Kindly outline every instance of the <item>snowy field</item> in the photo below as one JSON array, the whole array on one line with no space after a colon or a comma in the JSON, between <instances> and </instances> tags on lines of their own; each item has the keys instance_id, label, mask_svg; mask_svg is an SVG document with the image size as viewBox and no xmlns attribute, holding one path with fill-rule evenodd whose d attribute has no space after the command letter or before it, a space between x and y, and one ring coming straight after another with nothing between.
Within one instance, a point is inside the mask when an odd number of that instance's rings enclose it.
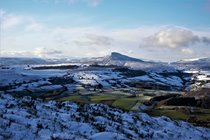
<instances>
[{"instance_id":1,"label":"snowy field","mask_svg":"<svg viewBox=\"0 0 210 140\"><path fill-rule=\"evenodd\" d=\"M126 72L122 72L114 70L114 68L109 68L87 67L82 67L75 69L66 69L62 70L56 69L50 69L44 70L46 69L38 70L28 69L24 66L10 66L6 69L0 68L0 87L9 86L9 91L15 91L17 88L17 91L23 90L27 90L39 88L42 86L51 85L49 86L53 87L55 83L51 83L49 79L57 77L75 80L74 85L70 86L87 85L92 86L102 85L104 89L122 88L129 87L131 83L135 83L139 82L143 83L147 83L151 85L167 86L172 89L181 89L184 85L183 77L178 77L180 76L174 75L169 75L165 76L155 72L145 72L145 74L136 75L132 76L126 75ZM74 83L62 83L62 86L69 87L69 85Z\"/></svg>"}]
</instances>

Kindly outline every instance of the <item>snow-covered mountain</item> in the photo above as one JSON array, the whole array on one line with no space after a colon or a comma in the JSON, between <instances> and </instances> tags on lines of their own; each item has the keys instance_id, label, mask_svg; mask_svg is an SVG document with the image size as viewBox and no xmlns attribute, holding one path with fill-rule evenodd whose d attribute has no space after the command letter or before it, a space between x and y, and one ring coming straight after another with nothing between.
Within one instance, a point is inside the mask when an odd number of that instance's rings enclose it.
<instances>
[{"instance_id":1,"label":"snow-covered mountain","mask_svg":"<svg viewBox=\"0 0 210 140\"><path fill-rule=\"evenodd\" d=\"M134 62L144 62L143 60L127 56L116 52L112 52L110 55L103 57L100 63L100 64L105 65L114 65L123 66L127 63Z\"/></svg>"},{"instance_id":2,"label":"snow-covered mountain","mask_svg":"<svg viewBox=\"0 0 210 140\"><path fill-rule=\"evenodd\" d=\"M109 56L104 57L103 62L106 64L113 63L111 62L116 61L131 62L144 62L142 60L135 58L124 55L116 52L112 52L111 55L107 55Z\"/></svg>"},{"instance_id":3,"label":"snow-covered mountain","mask_svg":"<svg viewBox=\"0 0 210 140\"><path fill-rule=\"evenodd\" d=\"M112 52L111 55L106 56L100 59L102 60L97 62L100 65L110 65L123 66L128 67L134 69L139 69L153 71L159 71L157 70L166 71L174 71L176 70L167 63L151 61L147 61L140 59L127 56L116 52Z\"/></svg>"}]
</instances>

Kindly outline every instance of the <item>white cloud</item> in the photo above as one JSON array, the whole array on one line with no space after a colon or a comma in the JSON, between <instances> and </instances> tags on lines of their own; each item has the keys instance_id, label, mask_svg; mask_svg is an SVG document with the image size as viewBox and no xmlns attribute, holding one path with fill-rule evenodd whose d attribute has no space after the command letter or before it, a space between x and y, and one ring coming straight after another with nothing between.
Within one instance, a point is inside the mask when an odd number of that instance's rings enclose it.
<instances>
[{"instance_id":1,"label":"white cloud","mask_svg":"<svg viewBox=\"0 0 210 140\"><path fill-rule=\"evenodd\" d=\"M194 51L190 48L183 48L182 47L181 52L185 54L190 55L194 54Z\"/></svg>"},{"instance_id":2,"label":"white cloud","mask_svg":"<svg viewBox=\"0 0 210 140\"><path fill-rule=\"evenodd\" d=\"M23 23L23 18L20 16L15 15L11 14L7 14L5 12L2 16L2 29L7 30L11 29L16 27L22 23Z\"/></svg>"},{"instance_id":3,"label":"white cloud","mask_svg":"<svg viewBox=\"0 0 210 140\"><path fill-rule=\"evenodd\" d=\"M2 52L1 50L1 55L0 53L1 57L9 57L7 56L12 57L33 57L33 53L29 51L13 51L15 50L11 51L12 50L8 51L3 50Z\"/></svg>"},{"instance_id":4,"label":"white cloud","mask_svg":"<svg viewBox=\"0 0 210 140\"><path fill-rule=\"evenodd\" d=\"M33 52L34 55L40 57L45 57L54 56L61 55L63 52L59 50L44 48L36 48Z\"/></svg>"},{"instance_id":5,"label":"white cloud","mask_svg":"<svg viewBox=\"0 0 210 140\"><path fill-rule=\"evenodd\" d=\"M10 51L12 50L7 51L3 51L1 52L1 56L19 57L34 57L49 58L56 58L62 55L63 53L62 51L54 49L44 48L35 48L34 50L30 51L25 50L17 51Z\"/></svg>"},{"instance_id":6,"label":"white cloud","mask_svg":"<svg viewBox=\"0 0 210 140\"><path fill-rule=\"evenodd\" d=\"M20 15L15 14L11 13L9 13L5 11L2 9L0 9L0 15L2 22L2 29L6 31L11 30L18 28L20 29L25 28L26 31L35 32L39 32L43 30L43 25L39 23L32 17Z\"/></svg>"},{"instance_id":7,"label":"white cloud","mask_svg":"<svg viewBox=\"0 0 210 140\"><path fill-rule=\"evenodd\" d=\"M153 35L149 36L146 40L148 42L148 46L149 45L160 47L176 48L179 47L186 47L194 44L200 42L200 40L201 38L193 33L192 31L182 28L167 28L162 30L161 30Z\"/></svg>"},{"instance_id":8,"label":"white cloud","mask_svg":"<svg viewBox=\"0 0 210 140\"><path fill-rule=\"evenodd\" d=\"M115 40L110 37L102 35L90 34L86 34L83 39L79 39L74 41L75 44L79 46L95 46L99 47L104 46L111 46L114 41Z\"/></svg>"}]
</instances>

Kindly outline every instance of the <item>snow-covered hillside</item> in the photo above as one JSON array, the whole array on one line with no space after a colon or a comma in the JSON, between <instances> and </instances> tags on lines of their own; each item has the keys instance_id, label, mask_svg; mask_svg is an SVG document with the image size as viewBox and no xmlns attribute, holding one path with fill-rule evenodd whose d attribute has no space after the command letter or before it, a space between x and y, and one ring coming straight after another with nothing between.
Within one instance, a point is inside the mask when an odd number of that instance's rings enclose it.
<instances>
[{"instance_id":1,"label":"snow-covered hillside","mask_svg":"<svg viewBox=\"0 0 210 140\"><path fill-rule=\"evenodd\" d=\"M70 102L63 102L63 103L52 101L48 102L44 102L38 99L34 100L29 97L27 97L16 99L9 95L0 94L0 139L11 139L15 140L26 139L41 139L45 140L50 139L81 139L104 140L119 139L123 140L132 139L136 140L137 139L172 139L187 140L192 139L197 140L210 139L210 129L198 127L195 127L188 123L173 121L166 117L153 118L143 113L126 112L122 110L110 107L106 105L98 104L78 104Z\"/></svg>"},{"instance_id":2,"label":"snow-covered hillside","mask_svg":"<svg viewBox=\"0 0 210 140\"><path fill-rule=\"evenodd\" d=\"M149 88L156 86L160 89L182 90L184 87L186 82L183 78L189 78L189 77L176 72L177 73L172 73L164 74L156 72L147 72L140 70L135 70L124 68L120 69L111 68L89 67L82 67L75 69L67 69L61 70L53 69L41 70L27 69L23 66L16 67L9 67L6 69L0 68L0 75L1 73L0 82L0 90L9 93L17 91L41 91L46 88L46 86L56 87L57 90L57 86L60 85L61 89L66 87L67 88L72 87L83 86L87 88L90 87L94 87L100 84L103 86L103 89L117 89L124 88L135 87L139 85L146 88L145 85ZM58 82L52 82L54 81L60 81Z\"/></svg>"},{"instance_id":3,"label":"snow-covered hillside","mask_svg":"<svg viewBox=\"0 0 210 140\"><path fill-rule=\"evenodd\" d=\"M210 58L199 58L201 59L197 58L199 59L191 59L183 60L176 62L172 63L173 66L179 69L186 69L191 70L189 69L200 70L210 70Z\"/></svg>"}]
</instances>

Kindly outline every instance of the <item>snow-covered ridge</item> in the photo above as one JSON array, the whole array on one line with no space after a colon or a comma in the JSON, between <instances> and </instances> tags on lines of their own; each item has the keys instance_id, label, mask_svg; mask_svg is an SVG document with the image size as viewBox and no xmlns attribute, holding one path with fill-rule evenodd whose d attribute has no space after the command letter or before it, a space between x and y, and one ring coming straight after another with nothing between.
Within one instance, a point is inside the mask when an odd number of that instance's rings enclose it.
<instances>
[{"instance_id":1,"label":"snow-covered ridge","mask_svg":"<svg viewBox=\"0 0 210 140\"><path fill-rule=\"evenodd\" d=\"M127 63L133 62L134 63L142 63L140 62L144 63L144 62L143 60L131 57L115 52L112 52L111 54L104 57L103 57L101 61L99 61L99 64L104 65L112 65L123 66Z\"/></svg>"},{"instance_id":2,"label":"snow-covered ridge","mask_svg":"<svg viewBox=\"0 0 210 140\"><path fill-rule=\"evenodd\" d=\"M191 139L198 140L210 138L210 129L199 127L195 127L189 124L189 123L173 121L166 117L153 118L143 113L126 112L122 110L110 107L106 105L98 104L82 105L69 102L64 102L64 103L52 101L48 102L44 102L41 100L34 100L29 97L27 97L16 99L9 95L0 94L0 139L13 139L17 140L22 139L86 139L98 140L105 139L107 140L112 139L152 139L156 140L159 139Z\"/></svg>"},{"instance_id":3,"label":"snow-covered ridge","mask_svg":"<svg viewBox=\"0 0 210 140\"><path fill-rule=\"evenodd\" d=\"M178 69L193 70L210 70L210 58L197 58L195 59L183 60L172 63L171 63L173 67L174 67Z\"/></svg>"},{"instance_id":4,"label":"snow-covered ridge","mask_svg":"<svg viewBox=\"0 0 210 140\"><path fill-rule=\"evenodd\" d=\"M154 61L144 60L127 56L126 55L115 52L112 52L111 55L106 56L104 57L100 60L96 62L97 64L102 65L110 65L121 66L128 67L134 69L140 69L148 71L159 71L161 68L161 71L167 71L174 72L175 70L176 69L166 63Z\"/></svg>"},{"instance_id":5,"label":"snow-covered ridge","mask_svg":"<svg viewBox=\"0 0 210 140\"><path fill-rule=\"evenodd\" d=\"M107 56L112 60L116 60L125 61L129 61L140 62L144 62L142 60L135 58L124 55L116 52L112 52L110 56Z\"/></svg>"},{"instance_id":6,"label":"snow-covered ridge","mask_svg":"<svg viewBox=\"0 0 210 140\"><path fill-rule=\"evenodd\" d=\"M51 63L46 60L39 58L32 58L18 57L20 58L14 57L0 57L0 65L21 65L36 64L46 64Z\"/></svg>"}]
</instances>

